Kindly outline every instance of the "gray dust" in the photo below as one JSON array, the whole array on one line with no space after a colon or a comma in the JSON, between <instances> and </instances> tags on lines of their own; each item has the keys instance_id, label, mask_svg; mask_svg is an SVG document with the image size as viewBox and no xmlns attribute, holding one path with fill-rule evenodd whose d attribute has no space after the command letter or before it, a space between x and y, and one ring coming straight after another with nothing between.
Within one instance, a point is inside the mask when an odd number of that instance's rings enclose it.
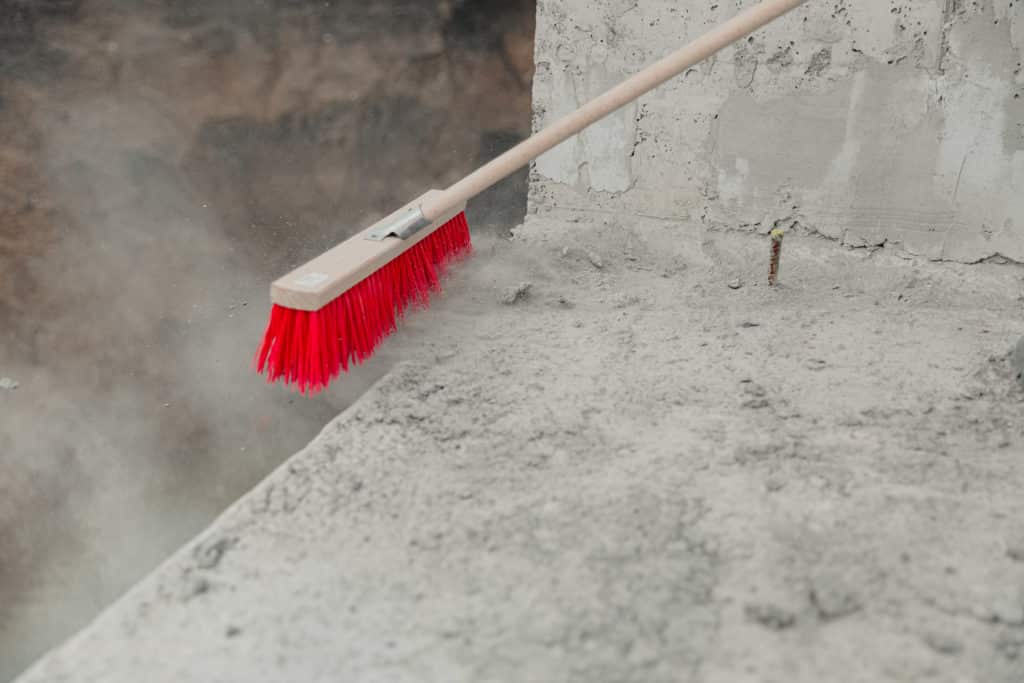
<instances>
[{"instance_id":1,"label":"gray dust","mask_svg":"<svg viewBox=\"0 0 1024 683\"><path fill-rule=\"evenodd\" d=\"M265 323L268 282L431 186L444 185L529 132L533 3L373 1L369 2L121 2L117 0L0 0L0 681L8 679L85 622L308 440L391 366L386 352L312 401L262 382L250 362ZM473 228L493 232L508 229L525 211L525 175L519 174L474 207Z\"/></svg>"}]
</instances>

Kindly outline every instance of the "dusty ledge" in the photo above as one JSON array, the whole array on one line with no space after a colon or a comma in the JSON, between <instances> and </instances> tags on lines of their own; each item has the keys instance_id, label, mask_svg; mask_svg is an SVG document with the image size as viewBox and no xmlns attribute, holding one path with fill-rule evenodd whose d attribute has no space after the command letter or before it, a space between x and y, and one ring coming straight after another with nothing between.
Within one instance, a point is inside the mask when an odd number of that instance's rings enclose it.
<instances>
[{"instance_id":1,"label":"dusty ledge","mask_svg":"<svg viewBox=\"0 0 1024 683\"><path fill-rule=\"evenodd\" d=\"M786 243L780 289L763 287L766 244L747 235L704 235L627 217L581 216L570 221L534 218L511 243L482 244L431 312L414 316L389 349L409 358L310 444L74 639L51 653L18 681L465 681L580 680L793 681L1020 680L1024 665L1024 393L1013 381L1007 352L1024 330L1016 311L1020 272L1010 267L938 265L841 250L825 240L795 236ZM529 290L503 305L506 290L526 282Z\"/></svg>"}]
</instances>

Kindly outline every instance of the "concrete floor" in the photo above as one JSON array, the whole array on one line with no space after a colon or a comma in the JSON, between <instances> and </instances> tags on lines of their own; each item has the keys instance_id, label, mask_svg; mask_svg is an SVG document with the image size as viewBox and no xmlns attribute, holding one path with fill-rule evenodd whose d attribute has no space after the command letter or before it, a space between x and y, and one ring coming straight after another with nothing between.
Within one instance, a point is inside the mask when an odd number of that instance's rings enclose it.
<instances>
[{"instance_id":1,"label":"concrete floor","mask_svg":"<svg viewBox=\"0 0 1024 683\"><path fill-rule=\"evenodd\" d=\"M934 264L884 250L847 249L811 234L786 236L780 288L766 288L767 238L610 214L551 213L532 217L512 241L484 241L429 312L414 314L385 351L407 359L319 436L87 629L20 678L21 683L64 681L730 681L1021 681L1024 670L1024 394L1012 375L1007 353L1023 333L1024 272L1017 266Z\"/></svg>"}]
</instances>

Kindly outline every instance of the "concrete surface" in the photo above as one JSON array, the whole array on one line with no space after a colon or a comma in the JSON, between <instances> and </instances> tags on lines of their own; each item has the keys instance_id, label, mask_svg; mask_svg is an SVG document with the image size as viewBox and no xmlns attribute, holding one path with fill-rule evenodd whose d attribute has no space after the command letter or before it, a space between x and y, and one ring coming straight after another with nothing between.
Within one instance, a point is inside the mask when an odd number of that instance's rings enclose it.
<instances>
[{"instance_id":1,"label":"concrete surface","mask_svg":"<svg viewBox=\"0 0 1024 683\"><path fill-rule=\"evenodd\" d=\"M1014 349L1011 355L1011 364L1018 380L1020 382L1024 385L1024 338L1021 338Z\"/></svg>"},{"instance_id":2,"label":"concrete surface","mask_svg":"<svg viewBox=\"0 0 1024 683\"><path fill-rule=\"evenodd\" d=\"M383 351L407 359L304 449L88 628L20 678L21 683L64 681L551 681L1020 682L1024 676L1024 391L1016 381L1010 350L1023 333L1024 271L1016 265L933 263L927 259L1020 258L1020 227L1006 222L1019 199L1011 183L1022 156L1004 146L1012 117L1004 82L976 66L1006 67L1010 36L1019 45L1019 8L1002 3L855 3L820 2L602 127L535 167L531 215L512 241L483 241L430 313L414 315ZM691 4L542 2L536 96L541 121L571 104L550 94L574 88L580 99L650 59L745 3ZM787 227L779 289L766 288L768 243L755 233L778 223ZM975 113L994 126L967 129Z\"/></svg>"},{"instance_id":3,"label":"concrete surface","mask_svg":"<svg viewBox=\"0 0 1024 683\"><path fill-rule=\"evenodd\" d=\"M807 5L600 124L537 163L532 190L536 206L618 211L703 223L709 227L766 232L776 225L818 233L852 246L883 245L930 258L972 262L988 259L1024 261L1024 15L1019 0L875 0L864 2L811 0ZM682 3L675 0L547 0L539 3L534 96L538 124L564 113L755 1Z\"/></svg>"},{"instance_id":4,"label":"concrete surface","mask_svg":"<svg viewBox=\"0 0 1024 683\"><path fill-rule=\"evenodd\" d=\"M622 217L596 220L589 212L565 221L533 218L511 243L483 243L472 261L456 270L447 295L428 313L415 315L387 350L408 358L309 445L74 640L43 659L19 683L74 681L822 681L1021 681L1024 668L1024 389L1014 381L1009 349L1024 331L1019 311L1023 273L1015 266L935 264L897 259L883 250L843 250L821 237L786 238L779 289L764 287L768 245L755 235L706 233L677 224Z\"/></svg>"}]
</instances>

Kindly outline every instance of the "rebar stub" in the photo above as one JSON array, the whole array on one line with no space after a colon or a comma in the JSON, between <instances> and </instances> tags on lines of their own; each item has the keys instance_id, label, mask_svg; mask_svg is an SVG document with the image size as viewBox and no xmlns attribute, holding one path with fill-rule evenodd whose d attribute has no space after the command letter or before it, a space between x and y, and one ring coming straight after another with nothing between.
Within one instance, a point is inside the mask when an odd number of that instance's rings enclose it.
<instances>
[{"instance_id":1,"label":"rebar stub","mask_svg":"<svg viewBox=\"0 0 1024 683\"><path fill-rule=\"evenodd\" d=\"M388 237L396 237L403 240L408 238L425 228L433 223L425 218L420 207L415 206L400 214L396 217L374 229L366 235L366 239L381 241Z\"/></svg>"},{"instance_id":2,"label":"rebar stub","mask_svg":"<svg viewBox=\"0 0 1024 683\"><path fill-rule=\"evenodd\" d=\"M777 284L782 243L784 235L784 229L777 228L772 230L770 234L771 240L770 263L768 282L769 286L774 286Z\"/></svg>"}]
</instances>

